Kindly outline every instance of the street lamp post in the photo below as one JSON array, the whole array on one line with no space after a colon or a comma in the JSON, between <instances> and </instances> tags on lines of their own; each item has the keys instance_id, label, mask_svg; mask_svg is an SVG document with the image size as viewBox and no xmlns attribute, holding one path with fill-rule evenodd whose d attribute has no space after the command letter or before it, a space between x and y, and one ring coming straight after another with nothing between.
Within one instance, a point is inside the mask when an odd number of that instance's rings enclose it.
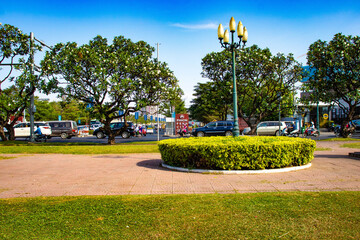
<instances>
[{"instance_id":1,"label":"street lamp post","mask_svg":"<svg viewBox=\"0 0 360 240\"><path fill-rule=\"evenodd\" d=\"M31 142L35 142L34 127L34 112L35 107L34 100L34 84L32 81L31 85L32 84L31 89L33 93L31 94L30 101L30 111L29 109L30 117L30 140ZM34 36L33 32L30 32L30 71L31 77L33 77L34 71Z\"/></svg>"},{"instance_id":2,"label":"street lamp post","mask_svg":"<svg viewBox=\"0 0 360 240\"><path fill-rule=\"evenodd\" d=\"M229 31L227 30L224 31L222 24L219 24L218 31L218 38L222 47L232 52L232 62L233 84L233 101L234 123L233 136L236 137L240 135L238 119L237 98L236 80L235 71L235 49L244 47L248 39L248 33L246 27L244 27L240 20L237 27L237 34L239 38L239 42L234 42L235 25L236 25L235 21L232 16L229 25L230 30L231 34L231 43L229 43ZM241 42L243 44L241 47Z\"/></svg>"}]
</instances>

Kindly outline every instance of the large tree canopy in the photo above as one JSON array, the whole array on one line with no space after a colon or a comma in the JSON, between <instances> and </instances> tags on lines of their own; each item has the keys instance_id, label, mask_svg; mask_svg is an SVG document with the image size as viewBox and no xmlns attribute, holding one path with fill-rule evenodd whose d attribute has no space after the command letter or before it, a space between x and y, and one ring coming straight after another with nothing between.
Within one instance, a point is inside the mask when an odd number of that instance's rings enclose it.
<instances>
[{"instance_id":1,"label":"large tree canopy","mask_svg":"<svg viewBox=\"0 0 360 240\"><path fill-rule=\"evenodd\" d=\"M269 49L261 49L255 45L243 50L239 55L237 70L239 73L238 90L239 100L239 113L253 130L261 120L270 116L275 112L278 112L279 104L281 104L281 112L285 115L290 114L294 107L293 103L294 95L295 83L301 80L302 69L300 65L294 58L292 54L286 55L279 53L273 56ZM255 118L255 122L250 120Z\"/></svg>"},{"instance_id":2,"label":"large tree canopy","mask_svg":"<svg viewBox=\"0 0 360 240\"><path fill-rule=\"evenodd\" d=\"M23 34L19 29L11 25L5 24L4 25L0 24L0 64L22 64L19 66L10 65L1 67L0 92L0 136L3 141L7 140L3 130L4 126L8 131L10 140L14 140L14 132L13 127L17 120L23 113L24 110L29 106L30 98L31 96L39 85L39 78L30 73L31 58L27 58L30 52L29 36L27 34ZM17 69L21 71L20 76L14 76L14 69ZM38 49L39 46L34 45L34 49ZM13 117L12 121L9 120Z\"/></svg>"},{"instance_id":3,"label":"large tree canopy","mask_svg":"<svg viewBox=\"0 0 360 240\"><path fill-rule=\"evenodd\" d=\"M230 82L226 81L223 86L219 86L220 84L211 81L206 83L199 83L195 86L194 93L195 98L191 101L191 105L189 109L191 118L198 120L205 123L216 120L226 120L227 114L230 113L230 109L232 101L232 96L230 92Z\"/></svg>"},{"instance_id":4,"label":"large tree canopy","mask_svg":"<svg viewBox=\"0 0 360 240\"><path fill-rule=\"evenodd\" d=\"M43 76L49 77L50 82L57 86L55 91L66 97L75 99L93 105L93 111L95 115L104 124L104 128L109 138L109 143L112 144L115 140L115 136L110 130L110 122L115 119L122 117L126 117L130 112L139 110L144 106L157 104L163 100L167 99L174 89L178 89L178 85L177 80L165 63L159 62L151 57L155 49L143 41L134 42L121 36L114 38L112 44L108 44L107 39L100 36L97 36L87 44L80 46L73 42L57 44L50 53L48 51L42 63ZM124 110L124 115L118 116L119 110Z\"/></svg>"},{"instance_id":5,"label":"large tree canopy","mask_svg":"<svg viewBox=\"0 0 360 240\"><path fill-rule=\"evenodd\" d=\"M258 46L254 45L244 49L237 53L236 64L236 73L239 116L244 119L254 132L257 124L262 120L270 116L275 112L278 112L279 104L281 100L281 110L283 114L289 114L293 108L293 96L294 84L300 80L302 69L298 63L296 62L291 54L287 56L279 53L273 56L269 49L260 49ZM231 56L226 50L218 53L210 53L204 58L202 63L203 71L203 76L208 78L214 83L213 87L217 91L213 95L209 93L206 94L216 99L217 104L229 105L232 101L232 93ZM281 98L278 97L281 93Z\"/></svg>"},{"instance_id":6,"label":"large tree canopy","mask_svg":"<svg viewBox=\"0 0 360 240\"><path fill-rule=\"evenodd\" d=\"M332 102L339 106L342 109L346 116L342 124L344 128L347 123L354 118L356 106L360 104L360 40L359 36L347 36L337 33L330 42L323 41L319 40L310 45L307 57L309 66L308 79L304 84L304 90L312 93L307 100L312 102L321 101L330 103Z\"/></svg>"}]
</instances>

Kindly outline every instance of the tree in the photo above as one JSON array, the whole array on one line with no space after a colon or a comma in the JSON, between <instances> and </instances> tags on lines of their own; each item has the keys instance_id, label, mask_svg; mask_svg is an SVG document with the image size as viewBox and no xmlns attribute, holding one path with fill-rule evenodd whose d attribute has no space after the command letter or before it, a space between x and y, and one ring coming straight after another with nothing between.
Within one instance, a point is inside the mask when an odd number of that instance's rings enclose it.
<instances>
[{"instance_id":1,"label":"tree","mask_svg":"<svg viewBox=\"0 0 360 240\"><path fill-rule=\"evenodd\" d=\"M73 42L57 44L52 51L46 53L45 57L41 64L43 72L42 76L47 77L52 84L56 86L56 90L61 96L74 99L93 105L92 109L93 113L104 125L104 130L109 137L107 142L111 144L115 143L115 137L117 133L113 133L110 128L110 122L114 120L123 117L125 121L130 112L134 112L148 105L153 105L168 98L171 92L178 87L177 80L166 64L151 58L154 48L143 41L134 42L121 36L114 38L112 44L107 44L107 39L100 36L97 36L87 44L80 46ZM124 110L123 116L118 114L118 110ZM65 81L66 86L59 84Z\"/></svg>"},{"instance_id":2,"label":"tree","mask_svg":"<svg viewBox=\"0 0 360 240\"><path fill-rule=\"evenodd\" d=\"M191 101L191 105L189 109L190 113L190 117L199 121L207 123L214 120L226 120L227 115L230 111L230 106L232 102L231 94L231 90L228 86L228 89L219 89L216 83L212 82L208 82L206 83L199 83L195 86L194 93L195 98ZM226 87L231 83L227 82Z\"/></svg>"},{"instance_id":3,"label":"tree","mask_svg":"<svg viewBox=\"0 0 360 240\"><path fill-rule=\"evenodd\" d=\"M301 80L302 69L300 64L294 58L292 54L286 55L279 53L273 56L269 49L260 49L258 46L254 45L245 49L239 55L237 67L237 72L239 76L238 85L238 94L239 116L243 118L251 128L254 134L257 124L261 121L277 112L280 104L282 114L286 115L291 113L294 107L293 101L294 95L295 83Z\"/></svg>"},{"instance_id":4,"label":"tree","mask_svg":"<svg viewBox=\"0 0 360 240\"><path fill-rule=\"evenodd\" d=\"M307 54L307 58L309 66L309 70L307 73L308 81L303 84L303 90L307 91L312 93L306 101L315 102L319 101L331 103L332 102L339 106L344 112L346 116L342 123L342 130L344 130L347 123L354 118L356 108L360 103L360 40L359 36L347 36L337 33L330 42L323 41L319 40L310 45L309 50ZM343 131L344 135L347 132Z\"/></svg>"},{"instance_id":5,"label":"tree","mask_svg":"<svg viewBox=\"0 0 360 240\"><path fill-rule=\"evenodd\" d=\"M182 94L183 96L183 91L178 87L177 89L173 89L172 93L171 94L168 98L168 101L164 101L160 107L160 111L167 117L171 117L172 111L173 110L169 108L175 107L175 112L179 114L186 114L187 112L187 110L185 106L185 101L181 99Z\"/></svg>"},{"instance_id":6,"label":"tree","mask_svg":"<svg viewBox=\"0 0 360 240\"><path fill-rule=\"evenodd\" d=\"M17 28L11 25L5 24L4 25L0 24L0 65L5 63L10 64L21 63L21 66L10 65L8 69L8 67L0 69L2 73L5 73L3 78L0 79L0 136L3 141L7 140L3 130L4 126L8 131L10 140L14 140L14 132L13 127L17 120L23 113L23 112L29 105L30 97L34 92L37 87L39 87L39 78L32 74L30 70L31 59L26 60L20 57L25 57L29 55L30 51L29 40L29 36L23 33ZM14 77L13 72L14 69L21 70L21 75ZM41 47L34 45L35 50ZM10 117L14 117L14 120L10 121Z\"/></svg>"},{"instance_id":7,"label":"tree","mask_svg":"<svg viewBox=\"0 0 360 240\"><path fill-rule=\"evenodd\" d=\"M287 56L279 53L273 57L269 49L260 49L258 46L254 45L244 49L237 53L236 72L239 116L244 119L251 128L253 134L256 129L257 124L261 121L271 116L274 112L278 112L279 104L281 104L282 114L289 114L293 108L293 96L294 84L301 79L302 67L296 62L291 54ZM213 104L217 104L229 106L232 102L232 86L231 57L229 53L225 50L221 52L208 54L204 59L202 63L203 71L202 76L210 79L215 85L211 88L211 83L207 88L209 92L204 91L208 96L209 107ZM215 103L211 103L211 98L215 99ZM278 97L280 92L281 98Z\"/></svg>"},{"instance_id":8,"label":"tree","mask_svg":"<svg viewBox=\"0 0 360 240\"><path fill-rule=\"evenodd\" d=\"M72 99L70 101L50 102L46 100L41 100L37 97L35 97L35 101L36 111L34 115L35 121L44 121L57 120L59 115L61 115L62 119L67 120L71 120L76 121L79 119L85 120L88 114L84 105L82 102L78 102Z\"/></svg>"}]
</instances>

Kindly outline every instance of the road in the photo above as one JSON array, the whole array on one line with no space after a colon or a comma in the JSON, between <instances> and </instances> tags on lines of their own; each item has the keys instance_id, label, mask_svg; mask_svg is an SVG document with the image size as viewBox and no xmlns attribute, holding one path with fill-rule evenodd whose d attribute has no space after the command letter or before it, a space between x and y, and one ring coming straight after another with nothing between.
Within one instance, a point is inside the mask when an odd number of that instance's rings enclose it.
<instances>
[{"instance_id":1,"label":"road","mask_svg":"<svg viewBox=\"0 0 360 240\"><path fill-rule=\"evenodd\" d=\"M90 135L89 136L81 137L74 137L70 139L62 139L59 137L54 137L48 140L48 142L84 142L97 143L101 143L106 144L108 141L107 137L103 139L98 139L94 136ZM144 141L157 141L157 135L156 133L154 134L147 134L147 136L137 137L131 137L127 139L124 139L119 136L116 137L115 140L116 143L123 143ZM318 137L307 137L315 140L319 140L331 138L334 138L335 136L333 132L321 132L321 135ZM160 134L160 140L175 138L175 137L164 136L163 134ZM16 140L24 141L26 139L24 138L17 138ZM352 137L355 138L360 138L360 136L355 136L357 137Z\"/></svg>"}]
</instances>

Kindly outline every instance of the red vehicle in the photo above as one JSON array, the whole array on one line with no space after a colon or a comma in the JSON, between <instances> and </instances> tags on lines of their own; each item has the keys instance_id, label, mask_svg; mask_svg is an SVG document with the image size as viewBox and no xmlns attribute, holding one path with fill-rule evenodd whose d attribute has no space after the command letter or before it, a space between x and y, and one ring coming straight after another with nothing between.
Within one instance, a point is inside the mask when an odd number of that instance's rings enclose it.
<instances>
[{"instance_id":1,"label":"red vehicle","mask_svg":"<svg viewBox=\"0 0 360 240\"><path fill-rule=\"evenodd\" d=\"M304 137L311 136L312 136L316 137L320 135L320 133L317 129L313 128L307 128L303 134Z\"/></svg>"}]
</instances>

